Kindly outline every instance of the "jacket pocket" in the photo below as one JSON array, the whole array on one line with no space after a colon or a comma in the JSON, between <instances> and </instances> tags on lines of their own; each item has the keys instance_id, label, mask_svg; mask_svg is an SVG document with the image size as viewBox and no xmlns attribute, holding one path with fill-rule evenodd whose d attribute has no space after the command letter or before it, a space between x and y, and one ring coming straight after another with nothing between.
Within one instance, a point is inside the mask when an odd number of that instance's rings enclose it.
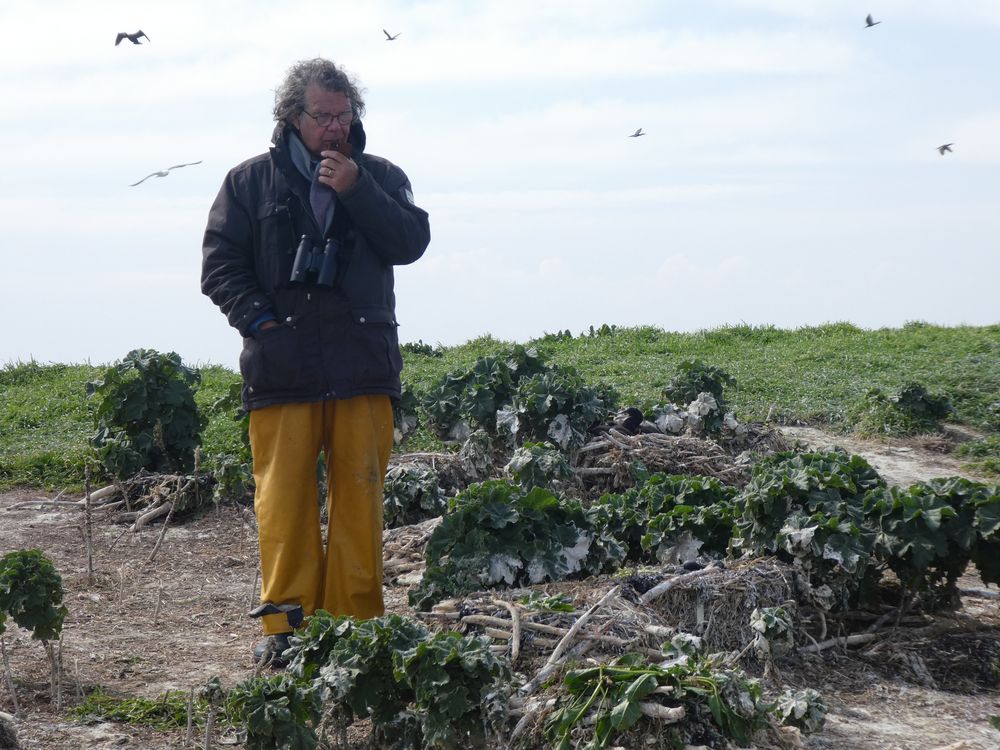
<instances>
[{"instance_id":1,"label":"jacket pocket","mask_svg":"<svg viewBox=\"0 0 1000 750\"><path fill-rule=\"evenodd\" d=\"M391 310L378 307L353 307L351 311L352 320L350 325L351 347L356 356L354 372L357 386L387 387L393 384L402 369L402 360L398 345L397 324Z\"/></svg>"},{"instance_id":2,"label":"jacket pocket","mask_svg":"<svg viewBox=\"0 0 1000 750\"><path fill-rule=\"evenodd\" d=\"M295 389L299 382L301 365L297 332L291 326L280 325L256 332L254 337L244 339L244 346L240 356L240 372L248 389L254 396L262 396L269 392L285 392Z\"/></svg>"}]
</instances>

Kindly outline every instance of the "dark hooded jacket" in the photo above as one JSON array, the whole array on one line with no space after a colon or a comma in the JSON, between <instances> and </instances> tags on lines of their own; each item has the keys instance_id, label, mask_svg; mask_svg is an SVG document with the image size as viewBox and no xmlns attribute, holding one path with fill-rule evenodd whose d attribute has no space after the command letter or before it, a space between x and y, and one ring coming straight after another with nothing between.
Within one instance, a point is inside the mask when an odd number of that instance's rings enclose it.
<instances>
[{"instance_id":1,"label":"dark hooded jacket","mask_svg":"<svg viewBox=\"0 0 1000 750\"><path fill-rule=\"evenodd\" d=\"M229 171L210 211L203 246L202 289L245 338L240 360L244 407L252 409L280 403L308 402L367 394L384 394L399 398L401 362L396 327L393 266L407 264L420 258L430 241L428 214L413 204L409 181L403 171L383 158L364 153L365 135L360 121L351 126L352 157L360 168L356 184L338 195L333 222L323 233L309 208L309 182L291 161L288 129L279 123L269 152L246 161ZM339 242L335 280L332 286L290 281L296 250L304 234L321 249L331 237ZM280 324L254 333L251 326L269 311Z\"/></svg>"}]
</instances>

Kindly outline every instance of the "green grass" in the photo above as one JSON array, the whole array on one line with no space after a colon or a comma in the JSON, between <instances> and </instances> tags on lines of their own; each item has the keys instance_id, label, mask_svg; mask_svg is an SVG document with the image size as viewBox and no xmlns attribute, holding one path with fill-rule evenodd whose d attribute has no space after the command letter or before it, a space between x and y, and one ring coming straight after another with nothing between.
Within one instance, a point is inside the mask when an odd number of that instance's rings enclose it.
<instances>
[{"instance_id":1,"label":"green grass","mask_svg":"<svg viewBox=\"0 0 1000 750\"><path fill-rule=\"evenodd\" d=\"M68 711L70 716L82 722L90 724L108 721L165 730L183 728L187 726L187 716L188 694L179 690L165 692L158 699L149 699L137 697L118 698L110 695L98 688L88 694L84 702ZM192 705L192 725L197 726L204 726L209 707L204 698L197 697Z\"/></svg>"},{"instance_id":2,"label":"green grass","mask_svg":"<svg viewBox=\"0 0 1000 750\"><path fill-rule=\"evenodd\" d=\"M644 405L661 401L661 392L682 360L693 357L726 370L738 381L735 389L727 389L727 400L743 421L762 420L774 405L773 417L849 429L859 402L871 387L893 394L908 383L918 382L934 393L948 396L956 411L951 419L995 434L1000 428L1000 325L943 327L914 322L899 329L864 330L847 323L787 330L770 327L733 326L687 334L674 333L651 327L615 329L601 335L560 338L552 336L529 342L552 363L575 366L587 381L613 386L626 404ZM32 362L7 365L0 373L0 487L28 485L42 487L79 486L89 436L94 430L84 390L86 382L99 376L103 369L80 365L41 365ZM505 354L514 344L485 336L444 350L441 358L405 352L404 380L419 393L447 372L469 368L480 356ZM238 379L238 374L217 366L204 368L196 402L210 419L202 438L206 456L237 452L240 431L229 410L210 408Z\"/></svg>"}]
</instances>

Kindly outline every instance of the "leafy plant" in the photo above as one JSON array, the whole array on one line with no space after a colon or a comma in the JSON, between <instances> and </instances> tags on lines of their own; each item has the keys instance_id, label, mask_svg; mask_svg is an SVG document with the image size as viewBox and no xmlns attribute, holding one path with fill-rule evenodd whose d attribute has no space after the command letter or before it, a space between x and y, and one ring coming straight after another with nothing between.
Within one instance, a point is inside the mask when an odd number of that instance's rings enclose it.
<instances>
[{"instance_id":1,"label":"leafy plant","mask_svg":"<svg viewBox=\"0 0 1000 750\"><path fill-rule=\"evenodd\" d=\"M417 397L407 384L403 383L401 389L401 398L393 403L394 435L396 443L401 443L418 428L420 422L418 414L419 402Z\"/></svg>"},{"instance_id":2,"label":"leafy plant","mask_svg":"<svg viewBox=\"0 0 1000 750\"><path fill-rule=\"evenodd\" d=\"M810 734L821 730L825 723L828 707L820 694L812 688L800 690L786 689L776 702L772 712L781 725L798 727L804 734Z\"/></svg>"},{"instance_id":3,"label":"leafy plant","mask_svg":"<svg viewBox=\"0 0 1000 750\"><path fill-rule=\"evenodd\" d=\"M247 727L246 747L252 750L314 750L319 742L313 727L320 719L320 701L318 693L310 684L301 682L290 674L280 674L269 677L257 677L237 684L228 696L227 711L232 720Z\"/></svg>"},{"instance_id":4,"label":"leafy plant","mask_svg":"<svg viewBox=\"0 0 1000 750\"><path fill-rule=\"evenodd\" d=\"M957 597L956 581L972 558L981 559L980 548L990 549L1000 527L1000 489L958 477L952 477L917 483L905 489L894 487L871 493L866 500L866 509L871 521L880 531L874 552L877 559L891 569L910 592L915 594L930 593L947 602ZM984 560L983 579L1000 580L995 574L1000 566Z\"/></svg>"},{"instance_id":5,"label":"leafy plant","mask_svg":"<svg viewBox=\"0 0 1000 750\"><path fill-rule=\"evenodd\" d=\"M733 499L738 491L714 478L656 473L647 477L641 485L619 494L605 494L589 508L588 514L595 528L601 535L615 540L625 548L625 559L631 562L655 563L661 561L684 562L702 553L721 556L728 548L736 512Z\"/></svg>"},{"instance_id":6,"label":"leafy plant","mask_svg":"<svg viewBox=\"0 0 1000 750\"><path fill-rule=\"evenodd\" d=\"M396 651L393 656L394 676L397 682L409 685L413 689L415 710L419 718L424 748L438 748L499 747L505 734L511 674L508 665L489 650L491 639L466 637L456 633L435 633L404 652Z\"/></svg>"},{"instance_id":7,"label":"leafy plant","mask_svg":"<svg viewBox=\"0 0 1000 750\"><path fill-rule=\"evenodd\" d=\"M376 741L401 747L418 747L420 718L409 708L415 697L412 686L394 679L393 655L410 649L427 637L427 630L421 623L398 615L387 615L367 620L352 621L344 631L336 624L326 630L328 642L332 642L328 655L318 671L323 700L335 702L348 721L358 717L372 719Z\"/></svg>"},{"instance_id":8,"label":"leafy plant","mask_svg":"<svg viewBox=\"0 0 1000 750\"><path fill-rule=\"evenodd\" d=\"M574 474L565 456L551 444L527 442L515 451L509 462L503 470L526 491L535 487L554 488L558 482L571 478Z\"/></svg>"},{"instance_id":9,"label":"leafy plant","mask_svg":"<svg viewBox=\"0 0 1000 750\"><path fill-rule=\"evenodd\" d=\"M863 435L893 435L898 436L940 431L942 420L955 411L949 399L942 395L931 395L921 384L911 383L890 397L879 388L868 389L860 406L856 407L854 417L856 431Z\"/></svg>"},{"instance_id":10,"label":"leafy plant","mask_svg":"<svg viewBox=\"0 0 1000 750\"><path fill-rule=\"evenodd\" d=\"M735 379L721 368L706 364L700 360L691 358L681 362L677 367L674 375L662 392L663 397L674 404L685 406L706 392L713 396L721 411L725 411L724 388L737 386Z\"/></svg>"},{"instance_id":11,"label":"leafy plant","mask_svg":"<svg viewBox=\"0 0 1000 750\"><path fill-rule=\"evenodd\" d=\"M105 371L103 377L87 384L87 396L97 402L94 417L97 429L92 441L101 462L109 472L121 478L129 477L143 468L153 471L187 472L193 467L195 449L199 444L204 423L195 402L194 388L200 381L199 372L183 365L180 357L175 353L162 354L153 350L137 349L128 353L125 358Z\"/></svg>"},{"instance_id":12,"label":"leafy plant","mask_svg":"<svg viewBox=\"0 0 1000 750\"><path fill-rule=\"evenodd\" d=\"M649 703L668 708L684 708L685 723L694 722L707 712L718 733L742 746L749 743L754 733L766 724L766 709L759 686L741 674L720 670L710 659L690 658L665 667L648 664L639 656L627 655L609 664L569 672L563 682L569 694L567 699L558 703L546 726L546 735L558 750L569 750L575 746L570 734L576 730L586 732L586 750L605 748L620 735L634 726L643 716L642 703ZM673 724L665 726L656 724L656 734L665 734L679 746L684 745L685 729Z\"/></svg>"},{"instance_id":13,"label":"leafy plant","mask_svg":"<svg viewBox=\"0 0 1000 750\"><path fill-rule=\"evenodd\" d=\"M446 496L439 486L437 474L430 470L411 465L397 465L387 471L384 486L384 524L386 528L408 525L442 515L447 508Z\"/></svg>"},{"instance_id":14,"label":"leafy plant","mask_svg":"<svg viewBox=\"0 0 1000 750\"><path fill-rule=\"evenodd\" d=\"M64 593L61 577L50 560L38 548L9 552L0 559L0 611L10 616L16 624L31 631L34 639L45 641L58 640L68 609L62 605ZM4 623L0 622L0 633Z\"/></svg>"},{"instance_id":15,"label":"leafy plant","mask_svg":"<svg viewBox=\"0 0 1000 750\"><path fill-rule=\"evenodd\" d=\"M770 661L773 657L785 655L794 648L794 624L791 613L787 607L775 607L755 608L750 617L750 626L754 633L754 646L759 655L766 660Z\"/></svg>"},{"instance_id":16,"label":"leafy plant","mask_svg":"<svg viewBox=\"0 0 1000 750\"><path fill-rule=\"evenodd\" d=\"M587 428L603 420L613 405L607 391L589 387L573 367L553 367L545 372L539 373L521 381L513 398L512 409L517 418L516 437L520 443L527 440L540 441L550 440L564 450L582 445L585 441Z\"/></svg>"},{"instance_id":17,"label":"leafy plant","mask_svg":"<svg viewBox=\"0 0 1000 750\"><path fill-rule=\"evenodd\" d=\"M737 519L732 547L736 553L756 555L775 555L801 569L812 588L809 594L815 604L828 609L846 606L858 591L869 564L876 532L865 522L864 497L868 491L886 486L884 481L862 457L835 450L828 452L799 453L781 452L764 458L754 466L750 482L735 499L736 506L743 508L742 515Z\"/></svg>"},{"instance_id":18,"label":"leafy plant","mask_svg":"<svg viewBox=\"0 0 1000 750\"><path fill-rule=\"evenodd\" d=\"M596 573L620 558L620 551L612 541L597 536L578 502L561 499L548 490L536 488L528 492L506 482L491 480L470 486L451 501L450 510L432 533L426 548L427 568L421 584L410 592L410 604L423 608L443 598L497 585L517 585L563 579L577 573Z\"/></svg>"}]
</instances>

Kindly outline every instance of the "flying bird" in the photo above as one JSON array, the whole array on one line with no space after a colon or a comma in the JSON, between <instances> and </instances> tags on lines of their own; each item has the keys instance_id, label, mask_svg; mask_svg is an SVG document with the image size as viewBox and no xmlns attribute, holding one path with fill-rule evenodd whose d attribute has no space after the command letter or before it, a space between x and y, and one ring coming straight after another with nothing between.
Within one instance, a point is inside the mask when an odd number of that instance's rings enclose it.
<instances>
[{"instance_id":1,"label":"flying bird","mask_svg":"<svg viewBox=\"0 0 1000 750\"><path fill-rule=\"evenodd\" d=\"M939 154L943 156L947 152L952 152L951 146L955 144L952 143L947 143L937 147Z\"/></svg>"},{"instance_id":2,"label":"flying bird","mask_svg":"<svg viewBox=\"0 0 1000 750\"><path fill-rule=\"evenodd\" d=\"M119 45L123 39L127 39L136 45L141 44L140 37L144 38L148 41L151 41L147 35L141 30L133 33L121 32L118 33L116 39L115 46Z\"/></svg>"},{"instance_id":3,"label":"flying bird","mask_svg":"<svg viewBox=\"0 0 1000 750\"><path fill-rule=\"evenodd\" d=\"M645 134L640 126L634 133L633 133L628 136L634 138L639 137L645 135L646 133Z\"/></svg>"},{"instance_id":4,"label":"flying bird","mask_svg":"<svg viewBox=\"0 0 1000 750\"><path fill-rule=\"evenodd\" d=\"M399 32L394 35L390 35L388 31L384 29L383 28L383 33L384 33L387 39L385 40L390 41L396 40L398 36L400 36L401 32Z\"/></svg>"},{"instance_id":5,"label":"flying bird","mask_svg":"<svg viewBox=\"0 0 1000 750\"><path fill-rule=\"evenodd\" d=\"M148 175L137 182L129 185L133 187L140 184L151 177L164 177L168 175L170 171L179 168L199 164L203 162L200 159L199 161L174 165L164 170L154 172Z\"/></svg>"},{"instance_id":6,"label":"flying bird","mask_svg":"<svg viewBox=\"0 0 1000 750\"><path fill-rule=\"evenodd\" d=\"M868 14L866 17L866 28L869 28L881 23L881 21L874 21L872 15Z\"/></svg>"}]
</instances>

